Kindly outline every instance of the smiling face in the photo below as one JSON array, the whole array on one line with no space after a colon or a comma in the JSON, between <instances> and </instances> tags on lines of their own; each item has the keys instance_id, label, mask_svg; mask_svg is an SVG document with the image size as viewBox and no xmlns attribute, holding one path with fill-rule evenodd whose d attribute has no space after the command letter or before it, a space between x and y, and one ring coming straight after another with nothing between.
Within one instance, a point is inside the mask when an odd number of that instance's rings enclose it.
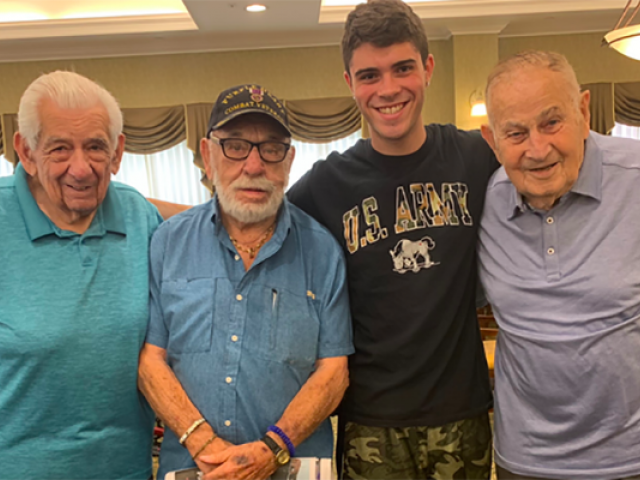
<instances>
[{"instance_id":1,"label":"smiling face","mask_svg":"<svg viewBox=\"0 0 640 480\"><path fill-rule=\"evenodd\" d=\"M278 163L268 163L261 160L257 147L252 148L246 160L232 160L225 156L221 146L209 139L202 139L201 149L207 175L214 184L222 212L243 224L255 224L275 217L284 197L284 190L288 182L289 174L296 149L291 147L285 159ZM263 114L244 114L213 133L218 138L237 138L256 143L270 141L290 143L290 139L279 124Z\"/></svg>"},{"instance_id":2,"label":"smiling face","mask_svg":"<svg viewBox=\"0 0 640 480\"><path fill-rule=\"evenodd\" d=\"M98 104L90 108L63 109L50 99L44 98L39 105L39 116L41 128L36 148L31 151L25 139L18 132L14 140L14 145L22 164L29 176L29 187L40 208L58 227L80 233L86 230L107 193L111 175L118 172L123 151L124 138L121 134L118 140L118 145L112 145L109 132L109 116L104 106Z\"/></svg>"},{"instance_id":3,"label":"smiling face","mask_svg":"<svg viewBox=\"0 0 640 480\"><path fill-rule=\"evenodd\" d=\"M360 110L369 125L372 143L375 150L386 155L403 155L412 153L418 150L424 142L426 135L421 116L424 99L424 90L430 80L435 63L431 54L423 64L419 51L410 41L379 48L369 43L364 43L353 52L349 72L345 72L345 78Z\"/></svg>"},{"instance_id":4,"label":"smiling face","mask_svg":"<svg viewBox=\"0 0 640 480\"><path fill-rule=\"evenodd\" d=\"M576 181L584 158L584 143L589 134L589 91L580 93L577 86L565 74L542 67L529 66L506 73L491 86L488 105L491 127L483 126L483 136L492 147L510 179L518 191L532 207L549 211L561 196L568 192Z\"/></svg>"}]
</instances>

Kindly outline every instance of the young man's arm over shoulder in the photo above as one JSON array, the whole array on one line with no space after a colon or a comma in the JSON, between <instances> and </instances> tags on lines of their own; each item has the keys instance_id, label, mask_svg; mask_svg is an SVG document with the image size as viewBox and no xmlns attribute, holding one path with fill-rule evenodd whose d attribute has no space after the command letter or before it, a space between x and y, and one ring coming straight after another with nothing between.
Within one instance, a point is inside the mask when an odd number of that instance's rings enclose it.
<instances>
[{"instance_id":1,"label":"young man's arm over shoulder","mask_svg":"<svg viewBox=\"0 0 640 480\"><path fill-rule=\"evenodd\" d=\"M165 220L169 218L190 208L190 205L186 205L173 203L151 198L146 199L157 208L161 215Z\"/></svg>"}]
</instances>

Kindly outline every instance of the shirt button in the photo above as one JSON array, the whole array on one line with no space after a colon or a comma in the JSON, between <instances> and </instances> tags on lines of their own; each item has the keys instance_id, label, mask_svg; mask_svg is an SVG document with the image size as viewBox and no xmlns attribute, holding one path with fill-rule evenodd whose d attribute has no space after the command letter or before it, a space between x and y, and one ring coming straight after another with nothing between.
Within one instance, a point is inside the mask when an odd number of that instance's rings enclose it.
<instances>
[{"instance_id":1,"label":"shirt button","mask_svg":"<svg viewBox=\"0 0 640 480\"><path fill-rule=\"evenodd\" d=\"M555 249L553 248L549 248L547 251L548 255L553 255L555 253Z\"/></svg>"},{"instance_id":2,"label":"shirt button","mask_svg":"<svg viewBox=\"0 0 640 480\"><path fill-rule=\"evenodd\" d=\"M224 423L227 427L231 425L231 421L230 420L226 420Z\"/></svg>"},{"instance_id":3,"label":"shirt button","mask_svg":"<svg viewBox=\"0 0 640 480\"><path fill-rule=\"evenodd\" d=\"M238 341L238 337L235 335L234 334L231 338L231 339L233 342L237 342Z\"/></svg>"},{"instance_id":4,"label":"shirt button","mask_svg":"<svg viewBox=\"0 0 640 480\"><path fill-rule=\"evenodd\" d=\"M240 256L236 254L234 258L235 258L236 261L240 260Z\"/></svg>"},{"instance_id":5,"label":"shirt button","mask_svg":"<svg viewBox=\"0 0 640 480\"><path fill-rule=\"evenodd\" d=\"M547 217L546 220L547 223L551 225L552 223L553 225L554 221L553 217Z\"/></svg>"},{"instance_id":6,"label":"shirt button","mask_svg":"<svg viewBox=\"0 0 640 480\"><path fill-rule=\"evenodd\" d=\"M225 382L226 380L226 383L230 384L232 382L232 378L230 377L226 377Z\"/></svg>"},{"instance_id":7,"label":"shirt button","mask_svg":"<svg viewBox=\"0 0 640 480\"><path fill-rule=\"evenodd\" d=\"M237 300L240 301L243 299L242 295L238 294L236 297Z\"/></svg>"}]
</instances>

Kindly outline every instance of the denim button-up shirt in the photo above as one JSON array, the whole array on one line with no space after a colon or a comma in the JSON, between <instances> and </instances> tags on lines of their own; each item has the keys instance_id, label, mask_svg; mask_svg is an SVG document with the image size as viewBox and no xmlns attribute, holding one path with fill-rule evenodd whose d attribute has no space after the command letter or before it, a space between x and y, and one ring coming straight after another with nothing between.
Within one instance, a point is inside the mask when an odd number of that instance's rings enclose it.
<instances>
[{"instance_id":1,"label":"denim button-up shirt","mask_svg":"<svg viewBox=\"0 0 640 480\"><path fill-rule=\"evenodd\" d=\"M273 236L260 250L248 272L220 220L215 199L168 220L157 231L152 240L150 257L150 321L146 341L167 350L168 362L191 400L221 437L236 444L259 440L278 419L313 371L316 359L347 355L353 352L344 260L335 239L313 219L286 201L281 208ZM159 479L168 471L194 465L188 451L179 444L174 434L167 429L161 452ZM296 449L298 456L331 456L333 439L330 424L326 420L319 429Z\"/></svg>"}]
</instances>

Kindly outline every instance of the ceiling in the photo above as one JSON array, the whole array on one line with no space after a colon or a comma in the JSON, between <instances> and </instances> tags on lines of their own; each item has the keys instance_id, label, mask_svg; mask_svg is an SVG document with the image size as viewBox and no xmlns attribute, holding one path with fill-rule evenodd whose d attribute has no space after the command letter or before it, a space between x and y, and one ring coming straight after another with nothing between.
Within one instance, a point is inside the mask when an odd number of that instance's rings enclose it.
<instances>
[{"instance_id":1,"label":"ceiling","mask_svg":"<svg viewBox=\"0 0 640 480\"><path fill-rule=\"evenodd\" d=\"M138 55L326 45L339 44L345 18L358 0L307 0L140 0L0 0L0 62ZM430 39L443 39L455 35L486 33L513 36L586 32L603 32L613 28L628 0L406 0L424 21ZM262 3L268 7L263 13L249 13L244 8L251 3Z\"/></svg>"}]
</instances>

